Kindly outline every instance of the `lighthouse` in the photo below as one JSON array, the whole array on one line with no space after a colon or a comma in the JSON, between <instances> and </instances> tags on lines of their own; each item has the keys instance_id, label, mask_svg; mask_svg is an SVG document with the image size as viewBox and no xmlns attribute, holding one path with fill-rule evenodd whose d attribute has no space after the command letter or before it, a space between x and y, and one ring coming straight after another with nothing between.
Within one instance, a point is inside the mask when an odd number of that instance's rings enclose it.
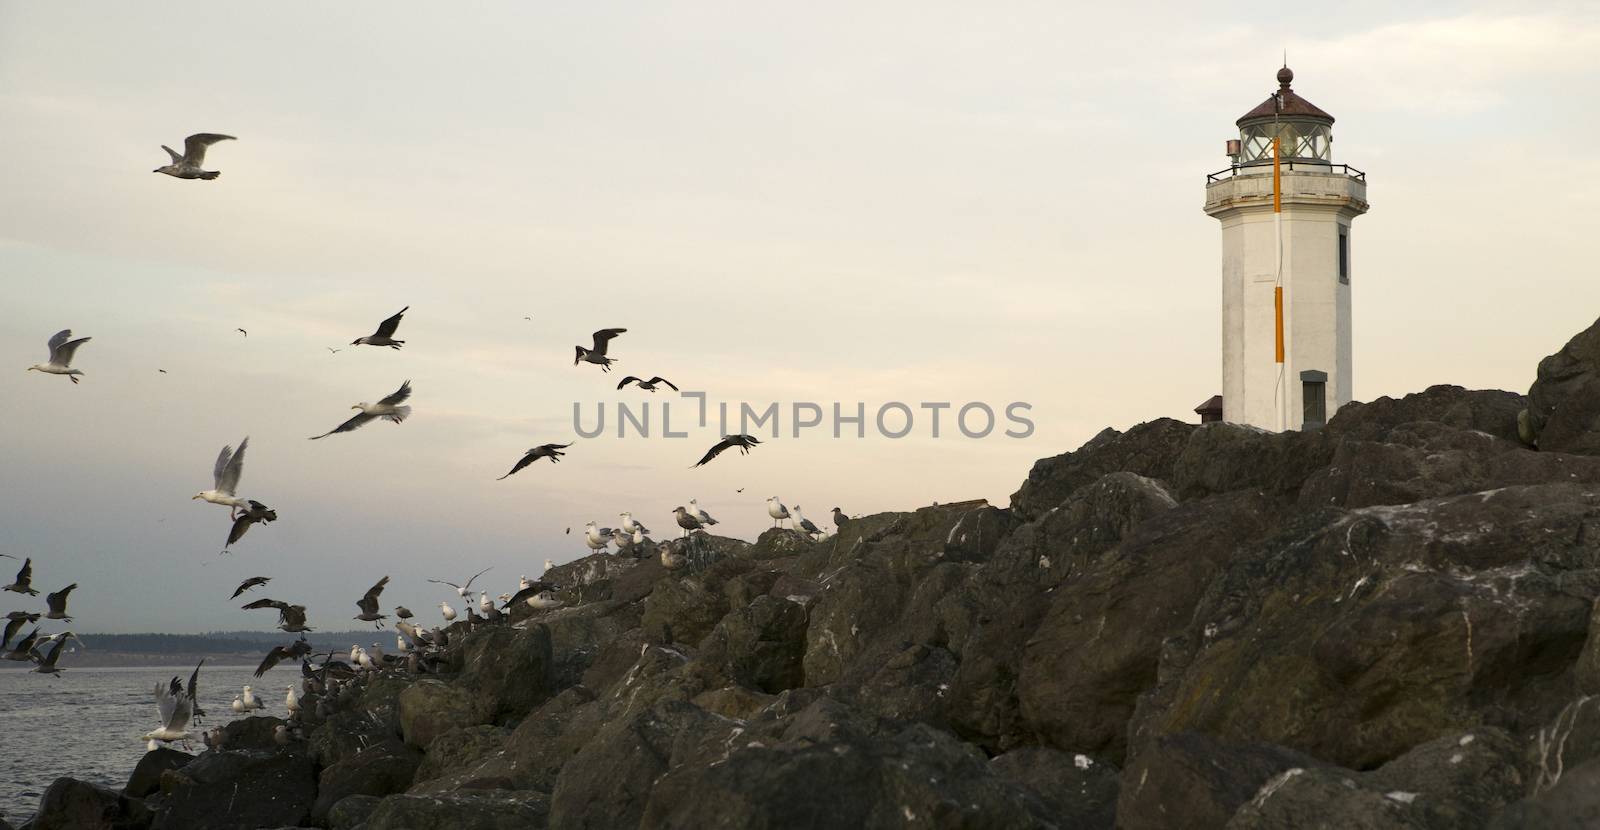
<instances>
[{"instance_id":1,"label":"lighthouse","mask_svg":"<svg viewBox=\"0 0 1600 830\"><path fill-rule=\"evenodd\" d=\"M1222 236L1222 420L1278 431L1318 428L1352 397L1352 289L1354 278L1351 226L1354 219L1367 211L1365 174L1347 165L1334 163L1332 153L1332 117L1293 90L1294 73L1286 66L1277 72L1278 89L1237 120L1238 138L1226 141L1231 166L1207 177L1204 212L1220 221Z\"/></svg>"}]
</instances>

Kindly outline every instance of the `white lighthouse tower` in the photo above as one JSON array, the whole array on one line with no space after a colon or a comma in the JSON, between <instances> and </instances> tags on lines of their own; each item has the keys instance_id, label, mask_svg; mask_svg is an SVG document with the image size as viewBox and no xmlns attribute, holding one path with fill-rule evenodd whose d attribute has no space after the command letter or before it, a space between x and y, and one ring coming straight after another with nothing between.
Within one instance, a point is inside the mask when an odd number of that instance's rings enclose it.
<instances>
[{"instance_id":1,"label":"white lighthouse tower","mask_svg":"<svg viewBox=\"0 0 1600 830\"><path fill-rule=\"evenodd\" d=\"M1332 163L1332 117L1292 90L1293 72L1285 66L1277 74L1279 89L1237 121L1240 137L1227 143L1232 166L1207 178L1205 212L1220 221L1222 230L1222 420L1277 430L1315 429L1352 397L1351 285L1352 279L1351 222L1367 210L1365 174L1346 165Z\"/></svg>"}]
</instances>

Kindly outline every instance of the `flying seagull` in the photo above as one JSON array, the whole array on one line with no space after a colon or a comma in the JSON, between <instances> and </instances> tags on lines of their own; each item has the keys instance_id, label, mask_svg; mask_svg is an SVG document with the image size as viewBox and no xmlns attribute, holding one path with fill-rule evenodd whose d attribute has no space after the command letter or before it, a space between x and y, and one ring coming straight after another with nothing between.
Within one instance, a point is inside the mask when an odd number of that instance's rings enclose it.
<instances>
[{"instance_id":1,"label":"flying seagull","mask_svg":"<svg viewBox=\"0 0 1600 830\"><path fill-rule=\"evenodd\" d=\"M0 656L7 660L23 662L30 661L32 649L38 639L38 629L36 628L12 646L12 649Z\"/></svg>"},{"instance_id":2,"label":"flying seagull","mask_svg":"<svg viewBox=\"0 0 1600 830\"><path fill-rule=\"evenodd\" d=\"M62 651L66 644L68 639L77 639L72 632L68 631L56 637L54 645L45 655L38 659L38 665L31 671L46 674L58 674L61 670L56 665Z\"/></svg>"},{"instance_id":3,"label":"flying seagull","mask_svg":"<svg viewBox=\"0 0 1600 830\"><path fill-rule=\"evenodd\" d=\"M201 499L211 503L230 507L230 517L236 516L239 511L248 507L248 501L235 495L242 472L242 465L249 438L247 436L236 451L226 444L216 459L213 472L214 482L213 488L196 494L190 500Z\"/></svg>"},{"instance_id":4,"label":"flying seagull","mask_svg":"<svg viewBox=\"0 0 1600 830\"><path fill-rule=\"evenodd\" d=\"M793 518L795 522L802 531L814 538L823 534L823 531L808 519L803 516L801 507L797 504L793 509Z\"/></svg>"},{"instance_id":5,"label":"flying seagull","mask_svg":"<svg viewBox=\"0 0 1600 830\"><path fill-rule=\"evenodd\" d=\"M69 594L79 586L75 582L56 592L45 595L48 608L45 618L71 622L72 618L67 612L66 607Z\"/></svg>"},{"instance_id":6,"label":"flying seagull","mask_svg":"<svg viewBox=\"0 0 1600 830\"><path fill-rule=\"evenodd\" d=\"M197 695L197 684L199 671L204 664L206 658L202 658L192 672L186 688L186 693L192 708L192 716L197 723L206 715L205 710L199 706Z\"/></svg>"},{"instance_id":7,"label":"flying seagull","mask_svg":"<svg viewBox=\"0 0 1600 830\"><path fill-rule=\"evenodd\" d=\"M689 502L688 512L692 514L702 525L709 526L718 524L718 521L712 517L704 510L698 506L697 499L691 499Z\"/></svg>"},{"instance_id":8,"label":"flying seagull","mask_svg":"<svg viewBox=\"0 0 1600 830\"><path fill-rule=\"evenodd\" d=\"M691 469L707 464L724 451L732 447L738 447L742 454L748 454L750 448L760 443L759 440L749 435L739 434L726 436L709 450Z\"/></svg>"},{"instance_id":9,"label":"flying seagull","mask_svg":"<svg viewBox=\"0 0 1600 830\"><path fill-rule=\"evenodd\" d=\"M363 621L369 621L378 623L378 628L382 628L381 620L388 617L379 612L378 598L389 580L389 576L385 576L372 587L366 593L356 604L362 613L352 619Z\"/></svg>"},{"instance_id":10,"label":"flying seagull","mask_svg":"<svg viewBox=\"0 0 1600 830\"><path fill-rule=\"evenodd\" d=\"M291 633L310 631L314 630L305 625L306 619L305 606L291 604L266 598L262 598L241 607L245 610L255 610L265 608L276 608L279 612L279 629Z\"/></svg>"},{"instance_id":11,"label":"flying seagull","mask_svg":"<svg viewBox=\"0 0 1600 830\"><path fill-rule=\"evenodd\" d=\"M584 362L600 365L604 371L609 371L614 360L606 356L608 345L611 340L622 333L627 329L617 328L597 330L593 335L593 349L586 349L581 346L575 346L576 352L574 365Z\"/></svg>"},{"instance_id":12,"label":"flying seagull","mask_svg":"<svg viewBox=\"0 0 1600 830\"><path fill-rule=\"evenodd\" d=\"M4 653L12 637L26 624L37 621L39 615L33 615L32 621L25 615L10 618L5 627L3 634L0 638L0 653ZM17 614L22 614L22 612L11 612Z\"/></svg>"},{"instance_id":13,"label":"flying seagull","mask_svg":"<svg viewBox=\"0 0 1600 830\"><path fill-rule=\"evenodd\" d=\"M409 305L380 323L374 334L357 338L350 345L388 346L393 349L400 349L405 341L392 339Z\"/></svg>"},{"instance_id":14,"label":"flying seagull","mask_svg":"<svg viewBox=\"0 0 1600 830\"><path fill-rule=\"evenodd\" d=\"M452 582L442 580L428 579L428 582L447 585L456 589L459 596L470 599L470 588L474 581L492 568L486 568L473 576L463 585L458 585Z\"/></svg>"},{"instance_id":15,"label":"flying seagull","mask_svg":"<svg viewBox=\"0 0 1600 830\"><path fill-rule=\"evenodd\" d=\"M324 347L332 354L336 354L341 350L330 347Z\"/></svg>"},{"instance_id":16,"label":"flying seagull","mask_svg":"<svg viewBox=\"0 0 1600 830\"><path fill-rule=\"evenodd\" d=\"M268 577L256 576L244 580L233 593L231 598L236 598L246 591L258 586L267 584L272 579Z\"/></svg>"},{"instance_id":17,"label":"flying seagull","mask_svg":"<svg viewBox=\"0 0 1600 830\"><path fill-rule=\"evenodd\" d=\"M350 432L377 418L383 418L398 424L411 414L412 407L400 405L409 398L411 393L410 381L406 380L397 391L381 399L377 404L360 403L350 408L362 411L331 431L318 436L312 436L311 441L336 433Z\"/></svg>"},{"instance_id":18,"label":"flying seagull","mask_svg":"<svg viewBox=\"0 0 1600 830\"><path fill-rule=\"evenodd\" d=\"M39 592L31 587L32 568L31 563L31 558L27 558L18 572L14 582L0 589L6 591L36 596Z\"/></svg>"},{"instance_id":19,"label":"flying seagull","mask_svg":"<svg viewBox=\"0 0 1600 830\"><path fill-rule=\"evenodd\" d=\"M658 376L654 377L647 381L634 376L628 376L621 381L617 387L618 391L622 389L631 382L637 383L640 389L651 392L657 391L657 384L663 384L675 391L679 391L677 387L669 381L664 378Z\"/></svg>"},{"instance_id":20,"label":"flying seagull","mask_svg":"<svg viewBox=\"0 0 1600 830\"><path fill-rule=\"evenodd\" d=\"M240 540L252 524L260 522L267 523L274 521L278 518L274 510L259 502L252 499L247 501L247 505L243 511L237 515L232 525L224 551Z\"/></svg>"},{"instance_id":21,"label":"flying seagull","mask_svg":"<svg viewBox=\"0 0 1600 830\"><path fill-rule=\"evenodd\" d=\"M283 659L300 659L311 653L312 648L302 635L301 639L297 640L288 647L276 646L271 649L255 671L255 677L261 677Z\"/></svg>"},{"instance_id":22,"label":"flying seagull","mask_svg":"<svg viewBox=\"0 0 1600 830\"><path fill-rule=\"evenodd\" d=\"M561 458L565 453L560 451L571 446L571 442L567 444L545 444L529 449L507 474L496 480L502 480L516 473L540 458L550 458L553 463L559 463Z\"/></svg>"},{"instance_id":23,"label":"flying seagull","mask_svg":"<svg viewBox=\"0 0 1600 830\"><path fill-rule=\"evenodd\" d=\"M210 133L199 133L187 137L184 143L185 151L181 155L169 147L161 145L171 158L171 164L156 168L153 172L166 174L181 179L195 179L214 180L220 176L220 172L201 170L207 148L214 143L226 140L237 140L232 136Z\"/></svg>"},{"instance_id":24,"label":"flying seagull","mask_svg":"<svg viewBox=\"0 0 1600 830\"><path fill-rule=\"evenodd\" d=\"M236 328L236 331L240 332L243 336L248 337L248 331L242 328Z\"/></svg>"},{"instance_id":25,"label":"flying seagull","mask_svg":"<svg viewBox=\"0 0 1600 830\"><path fill-rule=\"evenodd\" d=\"M680 506L673 509L677 523L684 531L685 538L691 531L702 529L703 525L696 517L691 515L684 507Z\"/></svg>"},{"instance_id":26,"label":"flying seagull","mask_svg":"<svg viewBox=\"0 0 1600 830\"><path fill-rule=\"evenodd\" d=\"M49 357L46 363L31 365L26 371L39 371L44 373L68 376L73 384L79 383L78 376L84 375L81 371L69 368L76 351L84 343L93 338L85 337L71 341L72 330L66 329L55 334L48 341Z\"/></svg>"},{"instance_id":27,"label":"flying seagull","mask_svg":"<svg viewBox=\"0 0 1600 830\"><path fill-rule=\"evenodd\" d=\"M183 692L176 677L169 684L156 682L154 691L161 723L161 727L140 737L152 744L158 742L166 743L190 739L195 736L186 730L194 709L192 702Z\"/></svg>"},{"instance_id":28,"label":"flying seagull","mask_svg":"<svg viewBox=\"0 0 1600 830\"><path fill-rule=\"evenodd\" d=\"M791 518L788 510L781 502L776 495L767 499L767 508L769 515L774 521L774 527L778 526L781 520L787 519Z\"/></svg>"}]
</instances>

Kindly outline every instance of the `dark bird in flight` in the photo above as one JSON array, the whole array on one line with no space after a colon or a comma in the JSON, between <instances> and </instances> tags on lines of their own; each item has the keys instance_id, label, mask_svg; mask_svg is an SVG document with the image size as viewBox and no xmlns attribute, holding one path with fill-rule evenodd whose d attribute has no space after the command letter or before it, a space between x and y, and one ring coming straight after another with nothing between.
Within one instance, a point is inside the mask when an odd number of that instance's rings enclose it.
<instances>
[{"instance_id":1,"label":"dark bird in flight","mask_svg":"<svg viewBox=\"0 0 1600 830\"><path fill-rule=\"evenodd\" d=\"M411 389L409 379L397 391L381 399L377 404L359 403L350 408L362 411L329 432L310 438L315 440L334 434L352 431L375 419L382 418L399 425L411 413L412 407L400 405L410 397Z\"/></svg>"},{"instance_id":2,"label":"dark bird in flight","mask_svg":"<svg viewBox=\"0 0 1600 830\"><path fill-rule=\"evenodd\" d=\"M10 651L4 653L0 658L22 662L31 661L31 651L38 637L38 629L36 628L16 643Z\"/></svg>"},{"instance_id":3,"label":"dark bird in flight","mask_svg":"<svg viewBox=\"0 0 1600 830\"><path fill-rule=\"evenodd\" d=\"M501 476L496 480L502 480L514 474L541 458L550 458L553 463L559 463L564 453L560 451L572 445L568 444L545 444L529 449L507 474Z\"/></svg>"},{"instance_id":4,"label":"dark bird in flight","mask_svg":"<svg viewBox=\"0 0 1600 830\"><path fill-rule=\"evenodd\" d=\"M241 328L236 328L236 331L240 332L243 336L248 337L248 333L245 329Z\"/></svg>"},{"instance_id":5,"label":"dark bird in flight","mask_svg":"<svg viewBox=\"0 0 1600 830\"><path fill-rule=\"evenodd\" d=\"M191 674L185 693L192 705L192 716L197 723L206 714L203 708L199 705L197 697L197 682L200 669L204 664L206 658L202 658Z\"/></svg>"},{"instance_id":6,"label":"dark bird in flight","mask_svg":"<svg viewBox=\"0 0 1600 830\"><path fill-rule=\"evenodd\" d=\"M742 454L748 454L748 450L761 442L750 435L739 434L725 437L711 448L692 468L707 464L724 451L732 447L738 447Z\"/></svg>"},{"instance_id":7,"label":"dark bird in flight","mask_svg":"<svg viewBox=\"0 0 1600 830\"><path fill-rule=\"evenodd\" d=\"M230 599L236 598L246 591L252 588L267 584L272 579L268 577L256 576L244 580L233 593Z\"/></svg>"},{"instance_id":8,"label":"dark bird in flight","mask_svg":"<svg viewBox=\"0 0 1600 830\"><path fill-rule=\"evenodd\" d=\"M385 576L372 587L365 594L356 604L362 613L354 617L355 620L376 622L378 628L382 628L381 620L388 617L379 612L378 598L389 580L389 576Z\"/></svg>"},{"instance_id":9,"label":"dark bird in flight","mask_svg":"<svg viewBox=\"0 0 1600 830\"><path fill-rule=\"evenodd\" d=\"M183 179L193 179L214 180L220 176L220 172L202 170L207 148L214 143L226 140L237 140L232 136L210 133L201 133L188 136L184 141L185 151L181 155L165 145L161 145L171 158L171 164L159 167L152 171Z\"/></svg>"},{"instance_id":10,"label":"dark bird in flight","mask_svg":"<svg viewBox=\"0 0 1600 830\"><path fill-rule=\"evenodd\" d=\"M341 350L330 347L324 347L332 354L336 354Z\"/></svg>"},{"instance_id":11,"label":"dark bird in flight","mask_svg":"<svg viewBox=\"0 0 1600 830\"><path fill-rule=\"evenodd\" d=\"M48 609L45 618L71 622L72 618L67 612L66 607L69 594L79 586L75 582L57 592L45 595Z\"/></svg>"},{"instance_id":12,"label":"dark bird in flight","mask_svg":"<svg viewBox=\"0 0 1600 830\"><path fill-rule=\"evenodd\" d=\"M0 653L4 653L7 649L7 645L11 639L24 625L37 620L39 615L32 615L33 619L29 620L25 614L21 616L12 617L8 622L0 639ZM15 614L20 614L23 612L11 612Z\"/></svg>"},{"instance_id":13,"label":"dark bird in flight","mask_svg":"<svg viewBox=\"0 0 1600 830\"><path fill-rule=\"evenodd\" d=\"M279 628L290 633L309 631L313 630L305 625L306 619L306 610L304 606L263 598L241 607L245 610L254 610L266 608L276 608L279 612Z\"/></svg>"},{"instance_id":14,"label":"dark bird in flight","mask_svg":"<svg viewBox=\"0 0 1600 830\"><path fill-rule=\"evenodd\" d=\"M657 384L663 384L675 391L679 391L677 387L669 381L664 378L658 376L654 377L647 381L634 376L628 376L621 381L617 387L618 391L622 389L631 382L636 382L641 390L653 392L657 391Z\"/></svg>"},{"instance_id":15,"label":"dark bird in flight","mask_svg":"<svg viewBox=\"0 0 1600 830\"><path fill-rule=\"evenodd\" d=\"M255 671L255 676L260 677L272 668L279 662L286 659L300 659L312 652L312 646L302 637L288 647L274 646L268 653Z\"/></svg>"},{"instance_id":16,"label":"dark bird in flight","mask_svg":"<svg viewBox=\"0 0 1600 830\"><path fill-rule=\"evenodd\" d=\"M253 523L270 523L278 518L274 510L259 502L252 499L247 501L248 507L234 519L224 550L225 553L228 548L239 541Z\"/></svg>"},{"instance_id":17,"label":"dark bird in flight","mask_svg":"<svg viewBox=\"0 0 1600 830\"><path fill-rule=\"evenodd\" d=\"M36 596L39 592L31 587L32 568L31 563L31 558L25 560L23 566L18 572L14 582L0 589L26 595Z\"/></svg>"},{"instance_id":18,"label":"dark bird in flight","mask_svg":"<svg viewBox=\"0 0 1600 830\"><path fill-rule=\"evenodd\" d=\"M576 352L574 365L584 362L600 365L604 371L609 371L614 360L606 356L608 345L611 340L627 330L622 328L610 328L593 332L593 348L587 349L581 346L575 346Z\"/></svg>"},{"instance_id":19,"label":"dark bird in flight","mask_svg":"<svg viewBox=\"0 0 1600 830\"><path fill-rule=\"evenodd\" d=\"M387 346L394 349L400 349L405 341L392 339L405 313L410 308L408 306L381 322L374 334L357 338L350 345Z\"/></svg>"},{"instance_id":20,"label":"dark bird in flight","mask_svg":"<svg viewBox=\"0 0 1600 830\"><path fill-rule=\"evenodd\" d=\"M54 675L62 671L56 665L62 651L66 644L68 639L76 639L75 635L69 631L56 638L54 645L47 653L37 659L38 665L31 671L39 673Z\"/></svg>"},{"instance_id":21,"label":"dark bird in flight","mask_svg":"<svg viewBox=\"0 0 1600 830\"><path fill-rule=\"evenodd\" d=\"M167 374L167 370L163 369L158 369L158 372L163 374Z\"/></svg>"}]
</instances>

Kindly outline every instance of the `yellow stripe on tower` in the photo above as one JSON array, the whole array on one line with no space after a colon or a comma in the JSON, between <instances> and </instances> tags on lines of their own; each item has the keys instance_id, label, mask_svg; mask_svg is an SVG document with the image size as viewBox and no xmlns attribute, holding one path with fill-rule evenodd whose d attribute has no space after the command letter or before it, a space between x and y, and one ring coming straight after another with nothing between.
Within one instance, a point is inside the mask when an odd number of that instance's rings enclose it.
<instances>
[{"instance_id":1,"label":"yellow stripe on tower","mask_svg":"<svg viewBox=\"0 0 1600 830\"><path fill-rule=\"evenodd\" d=\"M1285 361L1283 309L1281 215L1281 188L1280 141L1278 137L1273 138L1273 200L1275 227L1278 249L1278 271L1276 275L1275 296L1275 362L1282 365Z\"/></svg>"}]
</instances>

